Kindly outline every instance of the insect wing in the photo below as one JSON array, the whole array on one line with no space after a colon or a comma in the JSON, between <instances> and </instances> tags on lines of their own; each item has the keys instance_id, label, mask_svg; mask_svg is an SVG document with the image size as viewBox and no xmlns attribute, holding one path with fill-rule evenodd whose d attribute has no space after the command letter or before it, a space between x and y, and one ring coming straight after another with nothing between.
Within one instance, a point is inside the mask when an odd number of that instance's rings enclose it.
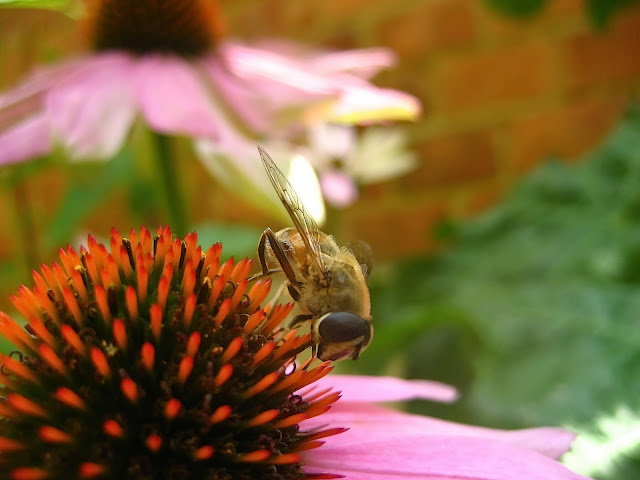
<instances>
[{"instance_id":1,"label":"insect wing","mask_svg":"<svg viewBox=\"0 0 640 480\"><path fill-rule=\"evenodd\" d=\"M316 222L313 218L305 209L300 199L290 183L282 172L264 149L258 147L259 152L266 171L276 192L293 222L305 245L321 272L325 271L324 261L322 259L320 247L320 232Z\"/></svg>"}]
</instances>

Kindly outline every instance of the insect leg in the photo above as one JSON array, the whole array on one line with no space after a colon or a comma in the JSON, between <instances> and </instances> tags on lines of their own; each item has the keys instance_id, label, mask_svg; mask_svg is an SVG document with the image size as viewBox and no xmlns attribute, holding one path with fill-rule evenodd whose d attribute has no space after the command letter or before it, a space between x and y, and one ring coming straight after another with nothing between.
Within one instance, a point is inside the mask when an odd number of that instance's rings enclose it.
<instances>
[{"instance_id":1,"label":"insect leg","mask_svg":"<svg viewBox=\"0 0 640 480\"><path fill-rule=\"evenodd\" d=\"M312 319L314 315L308 314L300 314L296 316L295 316L289 324L288 327L290 329L295 328Z\"/></svg>"},{"instance_id":2,"label":"insect leg","mask_svg":"<svg viewBox=\"0 0 640 480\"><path fill-rule=\"evenodd\" d=\"M283 272L289 281L291 285L297 286L300 283L295 279L295 274L291 266L281 245L270 228L266 228L260 242L262 246L261 264L263 269L263 272L268 271L266 263L265 252L265 244L266 240L262 240L265 236L269 240L269 244Z\"/></svg>"}]
</instances>

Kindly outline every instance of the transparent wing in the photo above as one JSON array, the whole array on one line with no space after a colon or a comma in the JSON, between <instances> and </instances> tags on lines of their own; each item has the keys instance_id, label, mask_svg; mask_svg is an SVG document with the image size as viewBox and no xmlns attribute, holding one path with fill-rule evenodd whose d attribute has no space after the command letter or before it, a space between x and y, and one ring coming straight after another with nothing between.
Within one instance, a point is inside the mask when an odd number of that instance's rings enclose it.
<instances>
[{"instance_id":1,"label":"transparent wing","mask_svg":"<svg viewBox=\"0 0 640 480\"><path fill-rule=\"evenodd\" d=\"M259 152L266 171L274 188L292 220L295 227L301 236L309 253L313 259L320 271L325 272L326 270L324 262L321 255L320 244L320 231L314 219L305 209L301 201L290 183L265 150L258 146Z\"/></svg>"},{"instance_id":2,"label":"transparent wing","mask_svg":"<svg viewBox=\"0 0 640 480\"><path fill-rule=\"evenodd\" d=\"M365 278L367 280L373 269L374 263L374 256L373 251L369 244L361 240L352 240L345 245L354 255L361 267Z\"/></svg>"}]
</instances>

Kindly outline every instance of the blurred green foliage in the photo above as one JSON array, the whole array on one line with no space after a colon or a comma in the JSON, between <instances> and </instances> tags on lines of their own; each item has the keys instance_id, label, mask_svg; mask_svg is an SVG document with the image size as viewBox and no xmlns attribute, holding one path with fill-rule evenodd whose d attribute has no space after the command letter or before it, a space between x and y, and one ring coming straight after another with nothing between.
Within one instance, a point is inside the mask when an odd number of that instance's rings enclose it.
<instances>
[{"instance_id":1,"label":"blurred green foliage","mask_svg":"<svg viewBox=\"0 0 640 480\"><path fill-rule=\"evenodd\" d=\"M640 110L634 107L606 142L577 166L551 162L531 174L502 204L480 218L454 229L454 245L448 252L433 258L409 261L378 274L372 288L373 313L377 337L354 369L379 373L399 365L409 377L438 379L458 386L463 394L458 405L421 407L421 411L464 421L502 427L522 427L542 425L571 425L579 430L597 432L594 422L598 416L612 415L622 406L633 412L640 411L640 168Z\"/></svg>"},{"instance_id":2,"label":"blurred green foliage","mask_svg":"<svg viewBox=\"0 0 640 480\"><path fill-rule=\"evenodd\" d=\"M586 13L594 26L598 28L605 28L613 14L625 7L636 3L640 0L585 0L585 7ZM518 18L526 18L540 11L546 5L548 0L485 0L491 8L506 15Z\"/></svg>"}]
</instances>

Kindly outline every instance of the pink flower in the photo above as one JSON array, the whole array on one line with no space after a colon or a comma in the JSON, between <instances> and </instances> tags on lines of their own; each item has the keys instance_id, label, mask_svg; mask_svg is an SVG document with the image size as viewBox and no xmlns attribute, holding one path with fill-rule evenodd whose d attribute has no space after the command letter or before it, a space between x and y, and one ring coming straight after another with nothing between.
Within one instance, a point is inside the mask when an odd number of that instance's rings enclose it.
<instances>
[{"instance_id":1,"label":"pink flower","mask_svg":"<svg viewBox=\"0 0 640 480\"><path fill-rule=\"evenodd\" d=\"M570 479L577 480L586 478L571 471L555 460L568 450L574 438L572 433L556 428L541 428L507 431L464 425L406 413L374 405L373 402L398 401L419 398L441 401L453 401L456 393L449 387L434 382L410 381L389 377L368 377L344 375L330 375L313 384L320 391L329 386L342 391L342 399L318 419L311 419L302 423L301 427L308 430L329 422L333 425L350 428L347 432L328 438L322 447L304 454L302 460L308 473L325 472L342 475L351 480L399 480L403 479L462 480L537 480Z\"/></svg>"},{"instance_id":2,"label":"pink flower","mask_svg":"<svg viewBox=\"0 0 640 480\"><path fill-rule=\"evenodd\" d=\"M210 24L212 11L205 1L174 1L168 5L140 0L132 7L128 1L104 0L95 2L89 23L91 41L98 52L37 71L20 85L0 96L0 164L11 164L49 153L60 144L72 158L109 158L122 147L134 121L140 117L156 132L210 140L218 152L232 156L250 147L255 151L255 139L285 133L307 121L325 120L351 123L416 117L420 106L413 97L398 91L374 87L367 79L393 62L393 54L380 48L335 52L315 52L284 41L248 45L232 40L219 40ZM140 28L139 17L147 24Z\"/></svg>"}]
</instances>

